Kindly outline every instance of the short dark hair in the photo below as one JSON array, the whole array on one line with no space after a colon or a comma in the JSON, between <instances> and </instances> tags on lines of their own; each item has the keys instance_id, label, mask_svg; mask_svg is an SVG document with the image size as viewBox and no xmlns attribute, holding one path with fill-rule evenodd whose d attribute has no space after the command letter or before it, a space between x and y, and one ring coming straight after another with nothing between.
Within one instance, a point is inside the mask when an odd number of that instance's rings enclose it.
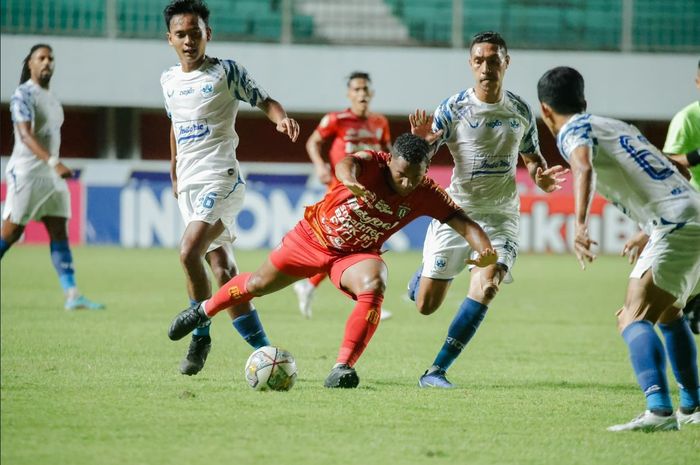
<instances>
[{"instance_id":1,"label":"short dark hair","mask_svg":"<svg viewBox=\"0 0 700 465\"><path fill-rule=\"evenodd\" d=\"M470 43L469 50L470 54L475 44L480 43L491 43L503 48L507 55L508 49L505 41L503 37L498 32L492 31L483 31L474 35Z\"/></svg>"},{"instance_id":2,"label":"short dark hair","mask_svg":"<svg viewBox=\"0 0 700 465\"><path fill-rule=\"evenodd\" d=\"M584 80L581 74L575 69L568 67L556 67L546 72L539 80L537 86L538 97L540 101L548 105L556 112L564 115L578 113L585 111L587 106L584 91Z\"/></svg>"},{"instance_id":3,"label":"short dark hair","mask_svg":"<svg viewBox=\"0 0 700 465\"><path fill-rule=\"evenodd\" d=\"M40 43L31 47L30 51L24 59L22 68L21 73L20 81L19 83L20 85L30 79L31 75L30 69L28 64L34 52L39 49L44 48L48 49L51 52L53 52L52 48L49 44Z\"/></svg>"},{"instance_id":4,"label":"short dark hair","mask_svg":"<svg viewBox=\"0 0 700 465\"><path fill-rule=\"evenodd\" d=\"M173 0L163 9L163 14L167 29L170 30L170 21L174 16L182 14L194 14L203 20L206 26L210 26L208 21L210 13L209 9L203 0Z\"/></svg>"},{"instance_id":5,"label":"short dark hair","mask_svg":"<svg viewBox=\"0 0 700 465\"><path fill-rule=\"evenodd\" d=\"M349 87L352 80L355 79L364 79L371 83L371 79L369 73L361 71L352 71L354 72L350 73L347 79L347 86Z\"/></svg>"},{"instance_id":6,"label":"short dark hair","mask_svg":"<svg viewBox=\"0 0 700 465\"><path fill-rule=\"evenodd\" d=\"M405 133L397 137L393 145L392 153L396 156L404 159L411 164L429 163L429 155L431 151L430 145L421 137L409 133Z\"/></svg>"}]
</instances>

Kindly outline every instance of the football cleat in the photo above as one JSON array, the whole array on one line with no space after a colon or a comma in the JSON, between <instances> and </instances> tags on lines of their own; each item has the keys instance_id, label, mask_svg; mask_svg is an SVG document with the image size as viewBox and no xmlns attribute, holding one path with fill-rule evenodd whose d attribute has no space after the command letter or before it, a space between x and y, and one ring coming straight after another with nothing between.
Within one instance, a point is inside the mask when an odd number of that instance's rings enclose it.
<instances>
[{"instance_id":1,"label":"football cleat","mask_svg":"<svg viewBox=\"0 0 700 465\"><path fill-rule=\"evenodd\" d=\"M293 288L297 296L299 309L302 316L307 319L311 319L312 315L311 303L313 295L315 289L308 279L305 279L298 281L294 284Z\"/></svg>"},{"instance_id":2,"label":"football cleat","mask_svg":"<svg viewBox=\"0 0 700 465\"><path fill-rule=\"evenodd\" d=\"M190 376L199 373L203 368L211 348L211 337L207 335L205 336L199 336L193 335L192 339L190 343L186 357L181 361L179 369L182 374Z\"/></svg>"},{"instance_id":3,"label":"football cleat","mask_svg":"<svg viewBox=\"0 0 700 465\"><path fill-rule=\"evenodd\" d=\"M452 383L447 380L446 375L446 371L441 369L431 371L427 370L419 379L418 386L422 388L436 388L449 389L454 387Z\"/></svg>"},{"instance_id":4,"label":"football cleat","mask_svg":"<svg viewBox=\"0 0 700 465\"><path fill-rule=\"evenodd\" d=\"M181 339L198 327L206 324L209 320L200 304L196 304L180 312L173 320L168 332L168 337L173 341Z\"/></svg>"},{"instance_id":5,"label":"football cleat","mask_svg":"<svg viewBox=\"0 0 700 465\"><path fill-rule=\"evenodd\" d=\"M90 300L84 296L81 295L72 299L67 299L64 306L65 310L71 311L80 309L95 310L100 310L105 308L105 305L100 303L96 302Z\"/></svg>"},{"instance_id":6,"label":"football cleat","mask_svg":"<svg viewBox=\"0 0 700 465\"><path fill-rule=\"evenodd\" d=\"M331 370L323 385L328 388L356 388L359 383L359 378L355 369L345 364L338 364Z\"/></svg>"},{"instance_id":7,"label":"football cleat","mask_svg":"<svg viewBox=\"0 0 700 465\"><path fill-rule=\"evenodd\" d=\"M655 432L658 431L670 431L679 429L679 424L677 416L673 414L666 416L658 415L648 410L647 410L634 419L627 423L611 426L606 429L611 432L632 431Z\"/></svg>"},{"instance_id":8,"label":"football cleat","mask_svg":"<svg viewBox=\"0 0 700 465\"><path fill-rule=\"evenodd\" d=\"M679 409L676 413L679 425L700 425L700 407L696 407L692 413L684 413Z\"/></svg>"}]
</instances>

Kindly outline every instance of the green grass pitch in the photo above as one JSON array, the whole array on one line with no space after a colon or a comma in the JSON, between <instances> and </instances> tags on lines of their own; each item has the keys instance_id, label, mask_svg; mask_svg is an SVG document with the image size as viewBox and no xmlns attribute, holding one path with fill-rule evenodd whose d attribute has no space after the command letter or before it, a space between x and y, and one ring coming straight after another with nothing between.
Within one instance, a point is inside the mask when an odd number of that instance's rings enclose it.
<instances>
[{"instance_id":1,"label":"green grass pitch","mask_svg":"<svg viewBox=\"0 0 700 465\"><path fill-rule=\"evenodd\" d=\"M232 329L225 313L213 320L214 345L204 372L191 378L178 374L177 367L188 341L170 342L165 334L172 318L187 302L176 250L131 250L82 247L74 250L79 285L86 295L109 305L104 312L65 312L47 248L24 246L13 248L2 261L1 459L3 464L103 464L364 464L697 464L700 457L700 428L687 428L677 433L608 433L606 426L631 419L643 409L643 399L627 359L626 348L616 331L614 313L622 304L629 265L619 257L602 257L583 273L572 256L520 256L515 271L515 283L504 286L472 343L450 370L450 378L459 388L449 391L417 389L418 376L431 363L467 285L467 276L458 277L444 306L433 316L423 317L402 298L407 280L419 262L419 253L386 253L390 274L385 306L394 313L393 319L383 322L357 367L361 380L358 390L327 390L321 386L334 360L352 303L325 281L317 292L312 320L301 319L291 287L255 301L272 343L289 349L297 359L299 374L296 386L288 393L255 392L245 384L243 366L251 350ZM241 269L252 270L264 259L266 251L237 253ZM671 377L675 401L678 392Z\"/></svg>"}]
</instances>

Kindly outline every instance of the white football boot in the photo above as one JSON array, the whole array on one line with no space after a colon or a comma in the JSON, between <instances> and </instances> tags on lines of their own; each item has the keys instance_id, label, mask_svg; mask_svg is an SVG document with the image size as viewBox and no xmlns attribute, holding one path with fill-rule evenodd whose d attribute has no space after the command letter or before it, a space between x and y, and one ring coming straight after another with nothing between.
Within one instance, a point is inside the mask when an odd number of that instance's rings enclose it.
<instances>
[{"instance_id":1,"label":"white football boot","mask_svg":"<svg viewBox=\"0 0 700 465\"><path fill-rule=\"evenodd\" d=\"M679 422L675 413L668 416L657 415L648 410L647 410L631 421L627 423L612 426L607 428L607 430L612 432L631 431L642 431L647 432L679 430Z\"/></svg>"},{"instance_id":2,"label":"white football boot","mask_svg":"<svg viewBox=\"0 0 700 465\"><path fill-rule=\"evenodd\" d=\"M700 425L700 407L696 407L693 413L688 414L684 414L679 410L675 413L678 419L679 425L683 426L684 425Z\"/></svg>"}]
</instances>

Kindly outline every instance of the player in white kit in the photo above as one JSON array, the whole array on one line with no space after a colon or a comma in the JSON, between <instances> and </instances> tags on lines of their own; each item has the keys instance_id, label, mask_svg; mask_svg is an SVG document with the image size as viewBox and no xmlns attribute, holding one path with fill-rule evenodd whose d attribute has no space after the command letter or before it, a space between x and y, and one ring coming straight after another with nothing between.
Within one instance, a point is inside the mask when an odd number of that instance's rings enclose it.
<instances>
[{"instance_id":1,"label":"player in white kit","mask_svg":"<svg viewBox=\"0 0 700 465\"><path fill-rule=\"evenodd\" d=\"M54 58L52 48L44 43L33 46L24 60L19 86L10 100L10 110L14 128L14 148L6 169L7 179L7 196L4 207L0 243L0 258L22 235L28 222L32 220L42 220L50 237L51 258L66 298L64 306L66 310L87 309L103 309L104 305L91 301L80 294L76 285L72 254L68 241L67 222L71 215L70 206L70 196L65 178L70 178L74 173L59 160L61 137L60 133L64 118L63 110L59 100L48 90L54 69Z\"/></svg>"},{"instance_id":2,"label":"player in white kit","mask_svg":"<svg viewBox=\"0 0 700 465\"><path fill-rule=\"evenodd\" d=\"M238 274L231 245L235 238L235 219L241 208L246 187L235 155L239 139L234 126L240 100L261 109L276 126L277 131L286 134L293 142L298 138L299 127L296 121L287 117L284 108L253 80L245 68L235 61L209 57L204 53L212 32L208 25L209 11L204 2L197 0L174 0L163 10L168 40L181 62L162 73L161 82L167 112L172 121L170 135L172 184L186 227L181 243L180 258L186 275L190 302L194 304L211 297L211 286L202 259L208 262L218 283L223 284ZM211 346L209 326L195 329L186 357L180 364L181 373L192 376L202 370ZM244 333L262 331L256 312L246 305L228 310L236 330Z\"/></svg>"},{"instance_id":3,"label":"player in white kit","mask_svg":"<svg viewBox=\"0 0 700 465\"><path fill-rule=\"evenodd\" d=\"M419 387L452 388L446 377L446 371L474 335L502 281L511 282L510 272L518 255L519 199L515 180L516 168L519 154L535 182L545 193L560 189L561 177L567 170L560 166L548 167L540 152L535 118L529 106L518 96L502 89L502 81L510 60L505 40L496 32L483 32L474 36L470 45L469 63L475 79L475 86L445 100L434 112L432 131L441 135L436 147L447 144L455 164L448 193L487 233L498 256L498 263L484 268L470 268L471 276L467 298L461 304L448 330L447 337L432 365L419 380ZM461 237L434 220L428 228L424 244L423 263L409 284L409 297L415 301L420 313L428 315L436 311L444 300L453 278L465 268L465 262L474 252ZM416 131L425 121L425 114L417 111L410 119L413 133L420 135Z\"/></svg>"},{"instance_id":4,"label":"player in white kit","mask_svg":"<svg viewBox=\"0 0 700 465\"><path fill-rule=\"evenodd\" d=\"M570 163L574 179L575 205L575 253L582 267L595 258L587 228L591 201L595 190L617 206L650 236L630 275L624 305L617 313L618 327L629 350L630 357L638 382L646 397L647 410L630 422L610 427L610 431L640 430L645 431L675 430L686 424L700 425L700 390L698 381L697 350L695 341L681 310L689 298L700 293L700 195L659 150L655 147L633 126L618 120L587 114L583 77L573 68L559 67L546 72L538 82L538 93L544 121L557 140L559 152ZM668 357L680 389L680 406L677 412L673 411L666 374L665 362ZM666 344L665 348L655 331L653 325L658 325ZM623 254L636 254L627 243Z\"/></svg>"}]
</instances>

